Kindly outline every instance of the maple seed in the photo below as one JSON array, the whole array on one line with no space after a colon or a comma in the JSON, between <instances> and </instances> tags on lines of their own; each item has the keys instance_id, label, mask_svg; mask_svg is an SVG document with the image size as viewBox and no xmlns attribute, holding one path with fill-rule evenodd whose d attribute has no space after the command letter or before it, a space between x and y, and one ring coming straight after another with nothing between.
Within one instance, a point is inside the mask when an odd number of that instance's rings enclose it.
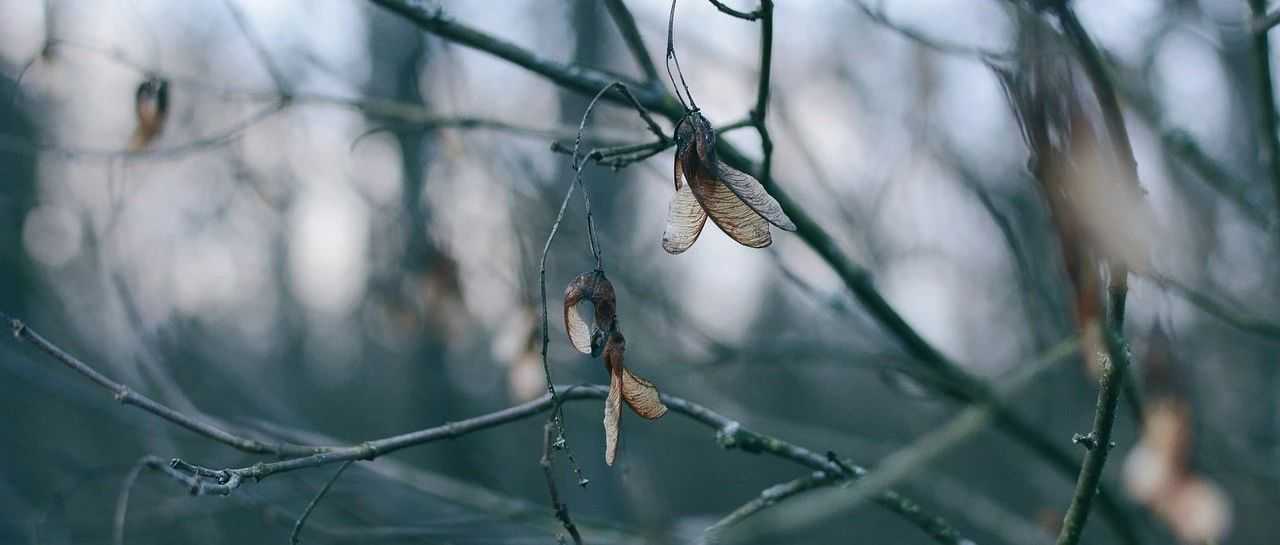
<instances>
[{"instance_id":1,"label":"maple seed","mask_svg":"<svg viewBox=\"0 0 1280 545\"><path fill-rule=\"evenodd\" d=\"M606 439L606 448L605 457L607 465L612 465L615 459L620 427L621 405L624 401L637 414L647 419L657 419L664 415L668 409L661 401L659 392L653 384L626 369L624 363L624 355L626 344L624 336L615 329L610 335L603 351L605 363L610 373L610 389L605 403L604 424Z\"/></svg>"},{"instance_id":2,"label":"maple seed","mask_svg":"<svg viewBox=\"0 0 1280 545\"><path fill-rule=\"evenodd\" d=\"M605 403L603 424L605 429L606 443L605 457L607 464L612 465L616 457L622 404L626 403L635 413L647 419L656 419L664 415L668 409L662 402L656 386L626 369L624 363L626 343L616 318L616 291L601 270L578 274L566 287L564 302L565 327L571 343L579 351L596 357L602 354L606 369L610 375L610 387ZM593 323L589 326L578 311L578 304L584 301L591 301L594 310Z\"/></svg>"},{"instance_id":3,"label":"maple seed","mask_svg":"<svg viewBox=\"0 0 1280 545\"><path fill-rule=\"evenodd\" d=\"M741 244L756 248L768 247L772 242L769 223L789 232L798 229L777 202L755 178L718 160L715 151L716 135L707 119L694 110L679 121L675 132L676 147L674 167L676 194L670 203L667 224L663 237L663 249L675 255L684 252L696 241L708 217L730 237Z\"/></svg>"},{"instance_id":4,"label":"maple seed","mask_svg":"<svg viewBox=\"0 0 1280 545\"><path fill-rule=\"evenodd\" d=\"M163 129L168 111L168 81L153 75L138 86L135 97L135 112L137 120L137 126L130 140L128 151L140 151L150 144Z\"/></svg>"},{"instance_id":5,"label":"maple seed","mask_svg":"<svg viewBox=\"0 0 1280 545\"><path fill-rule=\"evenodd\" d=\"M616 296L612 285L601 270L579 274L566 288L564 299L564 314L565 328L571 343L579 352L597 357L605 345L607 333L613 329L616 316ZM578 311L577 305L584 300L591 302L594 310L593 323L589 326Z\"/></svg>"}]
</instances>

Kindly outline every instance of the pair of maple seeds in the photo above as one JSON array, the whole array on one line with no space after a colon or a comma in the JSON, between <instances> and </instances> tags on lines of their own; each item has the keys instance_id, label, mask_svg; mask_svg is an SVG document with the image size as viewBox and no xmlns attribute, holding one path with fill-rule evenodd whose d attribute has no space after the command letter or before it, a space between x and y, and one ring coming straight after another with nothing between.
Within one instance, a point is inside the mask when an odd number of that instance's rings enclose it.
<instances>
[{"instance_id":1,"label":"pair of maple seeds","mask_svg":"<svg viewBox=\"0 0 1280 545\"><path fill-rule=\"evenodd\" d=\"M758 248L769 246L772 241L769 223L788 231L795 231L797 227L777 202L755 178L728 165L718 159L715 152L716 134L705 117L694 110L687 113L677 124L675 131L676 148L674 166L674 181L676 193L670 204L662 246L668 253L676 254L684 252L696 241L708 217L725 233L739 243L749 247Z\"/></svg>"},{"instance_id":2,"label":"pair of maple seeds","mask_svg":"<svg viewBox=\"0 0 1280 545\"><path fill-rule=\"evenodd\" d=\"M743 245L759 248L771 245L770 223L789 232L797 227L756 179L717 160L714 148L716 136L708 121L696 110L690 112L677 123L674 171L676 194L670 204L667 223L663 238L663 249L672 254L684 252L696 241L709 217L729 236ZM626 342L618 323L615 290L602 270L579 274L566 288L564 299L565 329L572 344L578 351L595 357L603 355L605 366L610 375L610 386L604 409L604 423L606 442L605 459L611 466L616 458L622 402L626 403L637 414L648 419L656 419L668 412L655 385L624 368ZM578 304L588 300L594 308L593 323L589 326L578 311Z\"/></svg>"}]
</instances>

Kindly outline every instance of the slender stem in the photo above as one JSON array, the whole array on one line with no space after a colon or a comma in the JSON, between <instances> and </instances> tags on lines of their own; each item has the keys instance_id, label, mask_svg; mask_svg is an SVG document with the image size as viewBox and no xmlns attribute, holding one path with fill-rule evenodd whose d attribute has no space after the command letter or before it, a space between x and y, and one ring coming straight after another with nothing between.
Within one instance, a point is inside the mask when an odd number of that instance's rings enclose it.
<instances>
[{"instance_id":1,"label":"slender stem","mask_svg":"<svg viewBox=\"0 0 1280 545\"><path fill-rule=\"evenodd\" d=\"M617 26L625 44L636 62L640 67L646 79L649 84L658 84L660 76L639 31L634 18L622 0L605 0L605 4L612 19Z\"/></svg>"},{"instance_id":2,"label":"slender stem","mask_svg":"<svg viewBox=\"0 0 1280 545\"><path fill-rule=\"evenodd\" d=\"M1253 35L1253 55L1257 85L1259 112L1254 116L1258 123L1259 154L1274 190L1278 206L1280 206L1280 140L1280 135L1277 131L1277 111L1272 76L1271 56L1268 32L1259 32ZM1255 18L1265 17L1266 0L1249 0L1249 5Z\"/></svg>"},{"instance_id":3,"label":"slender stem","mask_svg":"<svg viewBox=\"0 0 1280 545\"><path fill-rule=\"evenodd\" d=\"M143 457L131 468L124 481L117 500L113 523L112 541L113 545L123 545L125 541L125 532L130 495L142 470L146 468L151 457Z\"/></svg>"},{"instance_id":4,"label":"slender stem","mask_svg":"<svg viewBox=\"0 0 1280 545\"><path fill-rule=\"evenodd\" d=\"M759 173L759 179L766 184L771 177L771 168L773 156L773 143L766 125L767 109L769 100L772 58L773 28L773 0L761 0L761 5L758 12L761 22L761 37L760 74L757 92L757 99L755 107L751 113L752 121L761 139L763 161Z\"/></svg>"},{"instance_id":5,"label":"slender stem","mask_svg":"<svg viewBox=\"0 0 1280 545\"><path fill-rule=\"evenodd\" d=\"M15 338L26 342L94 382L114 395L115 399L125 405L131 405L212 440L248 453L298 456L325 452L328 447L294 445L286 443L268 443L243 437L224 430L211 423L187 415L162 404L113 380L49 341L23 322L0 313L0 321L8 321Z\"/></svg>"},{"instance_id":6,"label":"slender stem","mask_svg":"<svg viewBox=\"0 0 1280 545\"><path fill-rule=\"evenodd\" d=\"M258 34L254 32L242 10L235 4L235 0L224 0L224 4L232 16L239 29L255 52L275 84L282 97L289 96L289 83L283 72L275 62L265 44Z\"/></svg>"},{"instance_id":7,"label":"slender stem","mask_svg":"<svg viewBox=\"0 0 1280 545\"><path fill-rule=\"evenodd\" d=\"M722 12L733 17L749 21L754 21L761 18L761 13L764 8L760 10L752 12L745 12L734 9L725 4L720 0L708 0L712 5Z\"/></svg>"},{"instance_id":8,"label":"slender stem","mask_svg":"<svg viewBox=\"0 0 1280 545\"><path fill-rule=\"evenodd\" d=\"M540 356L548 391L548 396L551 401L557 401L558 395L550 371L548 353L550 339L549 334L549 320L546 284L546 263L550 248L561 223L568 205L577 187L575 183L571 182L559 209L543 248L539 264L540 302L541 312L541 341ZM559 403L556 403L552 418L558 433L557 440L562 440L564 436L563 418Z\"/></svg>"},{"instance_id":9,"label":"slender stem","mask_svg":"<svg viewBox=\"0 0 1280 545\"><path fill-rule=\"evenodd\" d=\"M1112 446L1111 435L1124 376L1129 364L1129 356L1124 342L1115 331L1108 329L1104 332L1110 358L1099 381L1099 391L1092 431L1088 435L1091 446L1085 456L1073 497L1065 515L1062 528L1057 540L1057 545L1075 545L1079 540L1088 518L1092 502L1096 496L1103 469Z\"/></svg>"},{"instance_id":10,"label":"slender stem","mask_svg":"<svg viewBox=\"0 0 1280 545\"><path fill-rule=\"evenodd\" d=\"M151 459L146 466L160 471L189 487L194 494L228 495L246 481L257 481L276 474L354 460L370 460L410 447L455 438L529 418L547 412L564 402L606 399L609 390L604 384L559 387L558 403L548 393L533 401L461 421L330 450L323 453L237 468L211 469L175 459L166 464L158 459ZM716 431L716 439L722 448L769 455L817 470L852 478L867 473L864 468L836 462L807 448L749 430L736 421L689 400L661 393L661 400L672 413L679 414ZM956 545L965 541L954 528L941 519L926 512L912 500L890 491L883 494L877 502L903 517L941 543Z\"/></svg>"},{"instance_id":11,"label":"slender stem","mask_svg":"<svg viewBox=\"0 0 1280 545\"><path fill-rule=\"evenodd\" d=\"M1193 289L1174 278L1153 271L1147 273L1147 277L1163 288L1171 290L1183 299L1211 315L1236 328L1249 333L1273 340L1280 340L1280 323L1270 321L1247 315L1237 310L1238 305L1220 302L1208 295Z\"/></svg>"},{"instance_id":12,"label":"slender stem","mask_svg":"<svg viewBox=\"0 0 1280 545\"><path fill-rule=\"evenodd\" d=\"M290 541L291 545L298 545L300 542L301 532L312 512L341 476L354 462L349 460L341 465L331 478L326 482L318 493L311 500L295 523L290 535Z\"/></svg>"},{"instance_id":13,"label":"slender stem","mask_svg":"<svg viewBox=\"0 0 1280 545\"><path fill-rule=\"evenodd\" d=\"M573 523L566 504L561 501L555 481L553 471L553 451L556 447L555 426L553 420L548 420L544 426L544 442L541 456L539 463L542 468L547 485L554 515L571 537L576 545L582 545L583 541L577 526Z\"/></svg>"},{"instance_id":14,"label":"slender stem","mask_svg":"<svg viewBox=\"0 0 1280 545\"><path fill-rule=\"evenodd\" d=\"M446 16L442 9L427 7L424 3L407 0L368 0L400 16L426 31L453 42L487 52L514 64L530 70L562 86L584 94L589 94L614 81L625 81L634 91L638 99L652 109L657 109L667 112L673 109L683 113L678 103L661 89L650 88L622 76L587 67L564 63L545 58L529 50L510 42L459 23ZM621 104L624 99L610 94L607 99ZM653 108L657 104L664 104L662 108Z\"/></svg>"},{"instance_id":15,"label":"slender stem","mask_svg":"<svg viewBox=\"0 0 1280 545\"><path fill-rule=\"evenodd\" d=\"M872 471L852 485L816 491L745 524L729 537L743 538L763 535L780 535L839 514L849 512L903 480L934 464L977 433L987 428L996 412L997 404L989 403L969 407L943 427L927 434L878 463ZM1034 361L1018 367L1001 387L998 396L1003 400L1024 389L1057 364L1072 360L1071 356L1076 353L1079 343L1074 339L1057 344Z\"/></svg>"},{"instance_id":16,"label":"slender stem","mask_svg":"<svg viewBox=\"0 0 1280 545\"><path fill-rule=\"evenodd\" d=\"M1266 4L1265 0L1258 2L1254 0L1250 0L1251 8L1254 18L1251 27L1251 31L1256 34L1265 34L1272 28L1280 23L1280 9L1264 14ZM1258 4L1257 8L1253 4Z\"/></svg>"},{"instance_id":17,"label":"slender stem","mask_svg":"<svg viewBox=\"0 0 1280 545\"><path fill-rule=\"evenodd\" d=\"M828 474L820 471L815 471L808 475L764 489L757 497L739 507L706 529L704 533L710 536L716 536L730 527L781 502L809 491L839 481L840 476Z\"/></svg>"}]
</instances>

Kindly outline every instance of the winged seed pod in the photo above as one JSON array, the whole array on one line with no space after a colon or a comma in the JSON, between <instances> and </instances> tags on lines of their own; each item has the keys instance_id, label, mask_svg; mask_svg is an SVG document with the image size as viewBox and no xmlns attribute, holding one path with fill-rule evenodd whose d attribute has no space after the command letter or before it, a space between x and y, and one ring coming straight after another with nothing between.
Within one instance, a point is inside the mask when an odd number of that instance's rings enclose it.
<instances>
[{"instance_id":1,"label":"winged seed pod","mask_svg":"<svg viewBox=\"0 0 1280 545\"><path fill-rule=\"evenodd\" d=\"M668 409L661 401L658 390L652 383L631 373L624 365L625 339L620 332L615 331L610 336L603 351L605 363L610 373L610 389L606 400L603 422L606 440L605 459L608 466L614 463L620 430L621 402L625 402L637 414L647 419L656 419L664 415Z\"/></svg>"},{"instance_id":2,"label":"winged seed pod","mask_svg":"<svg viewBox=\"0 0 1280 545\"><path fill-rule=\"evenodd\" d=\"M137 87L135 98L135 112L137 120L137 126L131 137L128 147L128 151L140 151L152 142L164 127L168 112L168 82L162 78L151 76Z\"/></svg>"},{"instance_id":3,"label":"winged seed pod","mask_svg":"<svg viewBox=\"0 0 1280 545\"><path fill-rule=\"evenodd\" d=\"M579 274L566 288L564 299L564 313L565 329L572 344L579 352L597 357L606 342L605 335L612 329L616 316L616 296L612 285L601 270ZM594 312L593 324L589 326L578 311L577 305L585 299L592 303Z\"/></svg>"},{"instance_id":4,"label":"winged seed pod","mask_svg":"<svg viewBox=\"0 0 1280 545\"><path fill-rule=\"evenodd\" d=\"M708 217L723 231L738 243L755 248L764 248L772 243L769 223L788 231L795 231L797 227L777 202L755 178L718 160L715 151L716 135L707 119L696 111L691 111L677 125L674 170L675 195L670 203L667 223L663 238L663 247L668 253L677 254L686 251L697 239Z\"/></svg>"},{"instance_id":5,"label":"winged seed pod","mask_svg":"<svg viewBox=\"0 0 1280 545\"><path fill-rule=\"evenodd\" d=\"M606 439L605 460L611 466L616 458L622 403L624 402L637 414L647 419L656 419L667 413L667 407L661 402L659 393L655 385L625 369L624 360L626 342L616 319L616 295L613 287L601 270L579 274L570 282L565 291L564 310L565 327L571 343L578 351L595 357L603 354L606 369L610 375L610 389L606 400L603 421ZM593 322L589 327L576 308L583 301L591 301L594 311Z\"/></svg>"}]
</instances>

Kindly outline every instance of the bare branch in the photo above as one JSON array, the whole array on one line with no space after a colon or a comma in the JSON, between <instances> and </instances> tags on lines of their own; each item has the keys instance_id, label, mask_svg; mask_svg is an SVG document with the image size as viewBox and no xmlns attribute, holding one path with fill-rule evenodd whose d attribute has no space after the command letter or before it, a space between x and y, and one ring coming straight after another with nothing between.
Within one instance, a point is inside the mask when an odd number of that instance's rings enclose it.
<instances>
[{"instance_id":1,"label":"bare branch","mask_svg":"<svg viewBox=\"0 0 1280 545\"><path fill-rule=\"evenodd\" d=\"M576 545L582 545L583 541L578 529L571 519L567 505L560 500L553 473L553 450L557 448L556 427L554 420L549 419L544 426L544 440L541 458L539 462L545 477L554 514L572 538Z\"/></svg>"},{"instance_id":2,"label":"bare branch","mask_svg":"<svg viewBox=\"0 0 1280 545\"><path fill-rule=\"evenodd\" d=\"M272 57L261 38L254 32L244 14L236 4L234 0L224 0L224 4L241 32L254 50L275 84L282 97L288 97L290 87L287 79Z\"/></svg>"},{"instance_id":3,"label":"bare branch","mask_svg":"<svg viewBox=\"0 0 1280 545\"><path fill-rule=\"evenodd\" d=\"M1218 301L1206 294L1198 291L1172 277L1153 271L1145 275L1161 287L1172 291L1182 298L1209 314L1238 329L1272 340L1280 340L1280 323L1250 316L1234 308L1239 306Z\"/></svg>"},{"instance_id":4,"label":"bare branch","mask_svg":"<svg viewBox=\"0 0 1280 545\"><path fill-rule=\"evenodd\" d=\"M866 475L850 486L825 489L815 492L743 524L724 537L734 540L792 531L838 514L849 512L949 453L977 433L987 428L995 415L996 404L983 404L969 407L946 425L925 435L910 445L889 456ZM1080 343L1073 339L1058 344L1034 361L1018 367L1001 387L998 394L1002 400L1024 389L1058 363L1071 360ZM820 482L807 488L817 488Z\"/></svg>"},{"instance_id":5,"label":"bare branch","mask_svg":"<svg viewBox=\"0 0 1280 545\"><path fill-rule=\"evenodd\" d=\"M773 25L773 0L761 0L761 5L756 13L760 16L761 26L760 75L758 84L756 104L750 116L761 140L763 158L758 177L762 184L768 184L771 177L771 168L773 156L773 142L768 131L766 121L767 108L769 100L772 59Z\"/></svg>"},{"instance_id":6,"label":"bare branch","mask_svg":"<svg viewBox=\"0 0 1280 545\"><path fill-rule=\"evenodd\" d=\"M1256 137L1260 140L1258 153L1272 185L1277 203L1280 206L1280 136L1277 132L1277 107L1272 78L1273 74L1268 32L1263 31L1253 34L1253 56L1259 108L1255 117L1258 123ZM1248 0L1253 17L1269 19L1280 15L1266 15L1267 0Z\"/></svg>"},{"instance_id":7,"label":"bare branch","mask_svg":"<svg viewBox=\"0 0 1280 545\"><path fill-rule=\"evenodd\" d=\"M328 447L304 446L283 443L267 443L239 436L224 430L210 423L187 415L159 403L144 395L132 390L127 386L112 380L105 375L53 344L27 325L0 312L0 319L9 323L15 338L30 343L42 352L52 357L112 393L116 400L126 405L131 405L198 434L228 446L248 453L299 456L325 452Z\"/></svg>"},{"instance_id":8,"label":"bare branch","mask_svg":"<svg viewBox=\"0 0 1280 545\"><path fill-rule=\"evenodd\" d=\"M211 469L176 459L166 464L147 464L188 485L195 494L227 495L247 481L257 481L276 474L352 460L370 460L406 448L459 437L531 417L553 409L556 405L549 392L538 399L502 410L464 420L400 435L374 440L313 455L257 464L241 468ZM716 431L716 439L722 448L766 454L817 470L854 479L866 473L865 469L836 462L807 448L749 430L736 421L689 400L661 393L661 401L671 410ZM923 511L918 504L896 493L886 492L880 503L919 527L938 542L953 545L963 544L963 538L944 521ZM560 386L558 397L560 403L587 400L604 400L609 389L602 385Z\"/></svg>"},{"instance_id":9,"label":"bare branch","mask_svg":"<svg viewBox=\"0 0 1280 545\"><path fill-rule=\"evenodd\" d=\"M130 495L133 488L142 470L146 468L149 460L153 457L148 456L142 458L131 468L122 485L121 491L118 497L113 522L113 545L124 545L125 528Z\"/></svg>"},{"instance_id":10,"label":"bare branch","mask_svg":"<svg viewBox=\"0 0 1280 545\"><path fill-rule=\"evenodd\" d=\"M294 525L290 535L290 541L291 545L299 545L301 532L307 520L315 508L345 471L355 462L349 460L341 465L331 478L326 482L317 494L308 504Z\"/></svg>"},{"instance_id":11,"label":"bare branch","mask_svg":"<svg viewBox=\"0 0 1280 545\"><path fill-rule=\"evenodd\" d=\"M639 31L634 18L622 0L605 0L605 4L612 19L617 26L625 44L644 74L648 83L652 85L659 85L660 76Z\"/></svg>"},{"instance_id":12,"label":"bare branch","mask_svg":"<svg viewBox=\"0 0 1280 545\"><path fill-rule=\"evenodd\" d=\"M761 18L764 7L756 11L750 12L745 12L734 9L725 4L719 0L707 0L720 11L733 17L749 21L754 21ZM762 0L762 4L769 1L770 0Z\"/></svg>"},{"instance_id":13,"label":"bare branch","mask_svg":"<svg viewBox=\"0 0 1280 545\"><path fill-rule=\"evenodd\" d=\"M1103 468L1112 447L1111 436L1121 385L1129 364L1128 348L1117 332L1108 327L1103 329L1110 358L1099 381L1100 386L1092 431L1086 437L1093 446L1088 448L1072 500L1065 515L1061 532L1058 537L1057 545L1075 545L1079 540L1088 518L1092 502L1097 494Z\"/></svg>"},{"instance_id":14,"label":"bare branch","mask_svg":"<svg viewBox=\"0 0 1280 545\"><path fill-rule=\"evenodd\" d=\"M1276 9L1269 13L1262 13L1266 5L1266 1L1260 2L1260 9L1253 9L1254 18L1250 28L1254 34L1264 35L1272 28L1280 23L1280 9ZM1250 3L1252 8L1253 2Z\"/></svg>"}]
</instances>

